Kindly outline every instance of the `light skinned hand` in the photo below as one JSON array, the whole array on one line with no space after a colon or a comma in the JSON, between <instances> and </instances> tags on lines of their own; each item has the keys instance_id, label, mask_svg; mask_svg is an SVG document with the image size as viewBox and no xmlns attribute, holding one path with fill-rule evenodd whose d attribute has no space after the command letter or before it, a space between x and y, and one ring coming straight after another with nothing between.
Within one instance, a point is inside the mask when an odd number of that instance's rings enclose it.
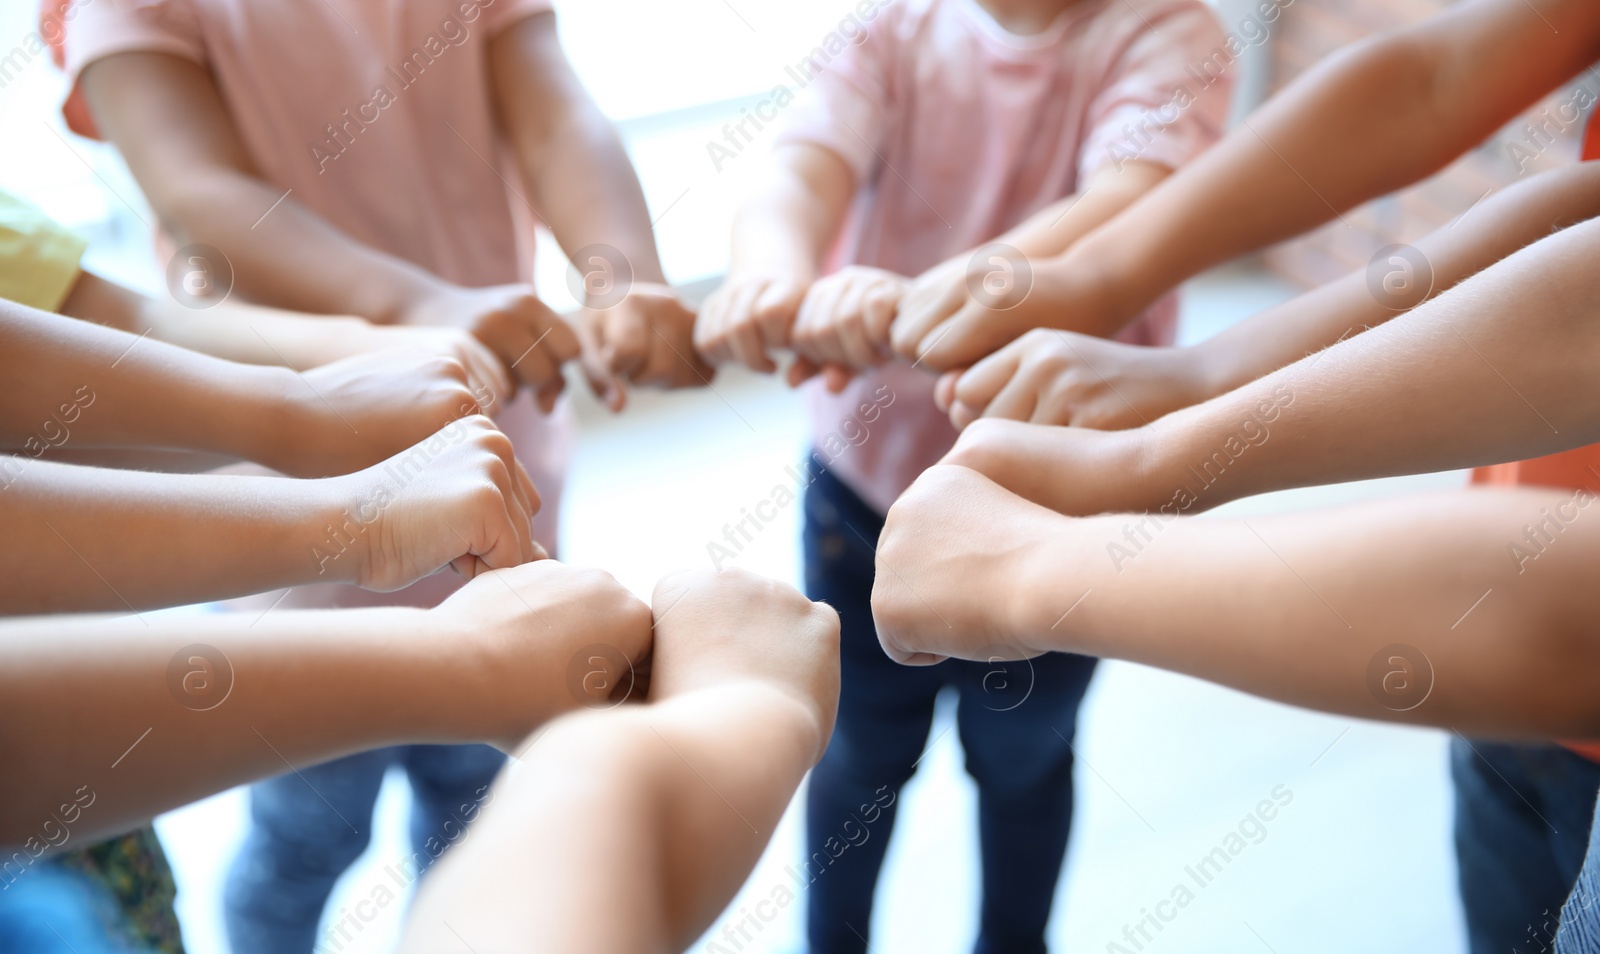
<instances>
[{"instance_id":1,"label":"light skinned hand","mask_svg":"<svg viewBox=\"0 0 1600 954\"><path fill-rule=\"evenodd\" d=\"M553 717L580 707L607 708L612 703L601 686L571 676L591 664L583 657L599 646L609 660L631 668L643 664L652 645L651 608L602 570L570 566L550 559L528 564L483 572L427 613L436 626L441 647L461 646L476 655L481 676L472 694L481 720L481 736L505 751L514 753L528 742L530 733Z\"/></svg>"},{"instance_id":2,"label":"light skinned hand","mask_svg":"<svg viewBox=\"0 0 1600 954\"><path fill-rule=\"evenodd\" d=\"M1039 628L1023 596L1038 591L1031 576L1040 565L1037 556L1050 528L1061 522L1060 517L1009 493L970 468L940 464L925 471L891 508L877 546L877 568L872 595L873 617L882 647L893 660L908 665L932 665L950 657L976 660L1032 658L1046 651L1030 630ZM1062 592L1071 589L1071 580L1059 581Z\"/></svg>"},{"instance_id":3,"label":"light skinned hand","mask_svg":"<svg viewBox=\"0 0 1600 954\"><path fill-rule=\"evenodd\" d=\"M377 465L341 478L347 501L344 527L331 529L326 539L315 542L325 566L332 570L336 561L352 558L356 564L353 574L339 574L368 589L385 592L403 587L449 565L468 580L486 571L546 558L547 554L532 537L531 520L541 504L537 491L514 454L509 438L481 414L448 423L430 437Z\"/></svg>"},{"instance_id":4,"label":"light skinned hand","mask_svg":"<svg viewBox=\"0 0 1600 954\"><path fill-rule=\"evenodd\" d=\"M626 404L626 384L672 389L705 385L714 375L714 368L701 357L694 347L695 313L687 307L669 285L657 283L634 283L621 300L606 307L585 307L578 318L586 334L584 370L596 395L615 412Z\"/></svg>"},{"instance_id":5,"label":"light skinned hand","mask_svg":"<svg viewBox=\"0 0 1600 954\"><path fill-rule=\"evenodd\" d=\"M730 275L702 304L694 334L696 348L713 364L741 363L755 371L768 374L776 371L777 365L768 352L789 347L791 332L809 284L793 278L767 275Z\"/></svg>"},{"instance_id":6,"label":"light skinned hand","mask_svg":"<svg viewBox=\"0 0 1600 954\"><path fill-rule=\"evenodd\" d=\"M468 331L491 350L523 384L529 387L540 407L549 414L566 385L561 365L579 354L579 340L574 330L535 295L531 286L521 283L475 288L444 286L433 294L413 302L400 317L405 324L453 327Z\"/></svg>"},{"instance_id":7,"label":"light skinned hand","mask_svg":"<svg viewBox=\"0 0 1600 954\"><path fill-rule=\"evenodd\" d=\"M469 387L465 367L451 358L408 351L388 351L357 355L306 371L287 383L286 405L291 408L270 460L261 461L292 477L315 477L347 474L375 464L414 445L452 421L481 413L480 403Z\"/></svg>"},{"instance_id":8,"label":"light skinned hand","mask_svg":"<svg viewBox=\"0 0 1600 954\"><path fill-rule=\"evenodd\" d=\"M506 364L488 346L463 328L436 326L367 324L363 330L360 351L406 351L442 356L455 360L465 369L467 384L485 414L495 415L515 397L518 382Z\"/></svg>"},{"instance_id":9,"label":"light skinned hand","mask_svg":"<svg viewBox=\"0 0 1600 954\"><path fill-rule=\"evenodd\" d=\"M1097 285L1082 270L1069 267L1062 258L1028 260L993 252L970 262L959 277L947 263L928 276L928 281L943 288L917 287L902 304L890 330L891 345L898 355L936 371L947 371L972 365L1033 328L1094 327L1094 319L1103 309L1096 304Z\"/></svg>"},{"instance_id":10,"label":"light skinned hand","mask_svg":"<svg viewBox=\"0 0 1600 954\"><path fill-rule=\"evenodd\" d=\"M911 282L903 276L883 269L863 266L847 266L813 283L800 306L790 339L797 359L788 371L789 384L796 385L825 370L828 389L838 394L851 377L865 369L883 364L894 355L889 348L888 332L900 300Z\"/></svg>"},{"instance_id":11,"label":"light skinned hand","mask_svg":"<svg viewBox=\"0 0 1600 954\"><path fill-rule=\"evenodd\" d=\"M833 728L839 691L839 626L837 613L829 606L809 600L791 586L738 569L673 573L662 578L654 589L655 646L652 660L650 697L653 702L702 688L734 682L755 682L770 686L800 703L815 722L818 747L814 757L819 759Z\"/></svg>"},{"instance_id":12,"label":"light skinned hand","mask_svg":"<svg viewBox=\"0 0 1600 954\"><path fill-rule=\"evenodd\" d=\"M1033 329L964 371L947 372L938 382L934 399L959 430L981 417L1000 418L1041 424L1110 429L1133 428L1208 398L1214 389L1204 364L1191 349L1137 346L1050 328Z\"/></svg>"}]
</instances>

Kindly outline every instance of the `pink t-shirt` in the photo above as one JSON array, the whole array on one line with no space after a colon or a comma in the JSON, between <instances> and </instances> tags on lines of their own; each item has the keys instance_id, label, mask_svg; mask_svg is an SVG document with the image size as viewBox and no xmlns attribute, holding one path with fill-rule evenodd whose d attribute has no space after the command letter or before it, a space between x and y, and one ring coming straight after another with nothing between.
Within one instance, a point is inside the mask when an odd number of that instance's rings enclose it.
<instances>
[{"instance_id":1,"label":"pink t-shirt","mask_svg":"<svg viewBox=\"0 0 1600 954\"><path fill-rule=\"evenodd\" d=\"M318 0L98 0L79 6L65 38L66 69L75 83L83 68L103 57L130 51L157 52L185 58L208 67L260 176L353 238L467 287L532 280L533 215L526 204L512 157L495 118L488 69L489 39L525 17L551 12L550 0L372 0L358 3ZM548 420L523 396L499 418L544 497L537 527L542 542L554 546L560 483L570 449L571 413L564 407Z\"/></svg>"},{"instance_id":2,"label":"pink t-shirt","mask_svg":"<svg viewBox=\"0 0 1600 954\"><path fill-rule=\"evenodd\" d=\"M863 34L816 74L790 108L777 143L806 141L835 151L855 172L859 189L846 227L830 257L830 266L868 264L911 276L993 239L1040 209L1070 195L1100 167L1131 158L1179 167L1220 137L1229 104L1230 74L1209 77L1203 66L1223 43L1223 33L1210 11L1198 0L1080 0L1039 35L1021 36L1006 32L975 0L896 0L877 7ZM915 478L951 448L957 433L931 400L935 375L900 363L870 372L835 397L814 383L809 395L819 455L867 502L884 512ZM1118 339L1143 344L1171 343L1177 304L1170 295L1120 333Z\"/></svg>"}]
</instances>

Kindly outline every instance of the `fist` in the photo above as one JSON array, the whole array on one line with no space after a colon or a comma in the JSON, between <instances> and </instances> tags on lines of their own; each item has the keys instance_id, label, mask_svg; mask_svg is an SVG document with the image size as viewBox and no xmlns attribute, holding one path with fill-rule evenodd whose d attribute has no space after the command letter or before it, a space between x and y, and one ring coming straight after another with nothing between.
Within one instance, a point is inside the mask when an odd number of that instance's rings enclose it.
<instances>
[{"instance_id":1,"label":"fist","mask_svg":"<svg viewBox=\"0 0 1600 954\"><path fill-rule=\"evenodd\" d=\"M695 347L713 364L741 363L758 372L771 373L778 367L767 352L788 347L792 328L808 286L799 280L766 276L731 276L704 301L694 332Z\"/></svg>"},{"instance_id":2,"label":"fist","mask_svg":"<svg viewBox=\"0 0 1600 954\"><path fill-rule=\"evenodd\" d=\"M441 646L464 646L476 656L478 676L471 693L482 736L510 753L542 723L577 706L605 707L619 700L610 696L625 693L633 683L632 674L649 653L652 635L651 609L604 571L569 566L549 559L521 566L483 573L427 613L436 621ZM589 678L591 666L606 665L605 681Z\"/></svg>"},{"instance_id":3,"label":"fist","mask_svg":"<svg viewBox=\"0 0 1600 954\"><path fill-rule=\"evenodd\" d=\"M585 350L584 370L597 396L614 410L620 410L625 402L624 382L670 389L707 384L715 372L695 351L693 335L696 317L667 285L639 283L631 285L620 301L605 308L585 307L581 313Z\"/></svg>"},{"instance_id":4,"label":"fist","mask_svg":"<svg viewBox=\"0 0 1600 954\"><path fill-rule=\"evenodd\" d=\"M452 421L480 413L480 404L468 385L466 368L451 358L408 352L378 352L344 359L303 372L298 380L289 381L287 427L277 442L273 460L261 461L290 476L313 477L347 474L374 464L413 445Z\"/></svg>"},{"instance_id":5,"label":"fist","mask_svg":"<svg viewBox=\"0 0 1600 954\"><path fill-rule=\"evenodd\" d=\"M815 718L821 741L831 736L839 689L838 616L828 605L810 602L793 587L740 570L679 572L663 578L656 586L652 601L655 618L655 651L652 665L651 698L659 699L715 684L747 680L764 682L800 701Z\"/></svg>"},{"instance_id":6,"label":"fist","mask_svg":"<svg viewBox=\"0 0 1600 954\"><path fill-rule=\"evenodd\" d=\"M884 363L890 356L889 329L900 300L911 283L904 277L882 269L850 265L814 283L802 302L792 335L792 347L799 359L789 373L792 385L824 369L829 370L828 385L836 394L856 372Z\"/></svg>"},{"instance_id":7,"label":"fist","mask_svg":"<svg viewBox=\"0 0 1600 954\"><path fill-rule=\"evenodd\" d=\"M940 464L925 472L890 509L877 549L877 569L872 595L873 616L882 647L891 658L908 665L929 665L950 657L985 660L1030 658L1044 652L1029 627L1037 622L1027 600L1035 591L1034 575L1048 572L1040 555L1049 533L1064 519L1007 492L971 469Z\"/></svg>"},{"instance_id":8,"label":"fist","mask_svg":"<svg viewBox=\"0 0 1600 954\"><path fill-rule=\"evenodd\" d=\"M531 287L520 283L480 288L449 287L414 303L402 316L403 323L451 327L468 331L491 350L517 378L534 392L537 401L546 412L550 412L564 387L561 365L580 354L577 335L565 322L533 294Z\"/></svg>"},{"instance_id":9,"label":"fist","mask_svg":"<svg viewBox=\"0 0 1600 954\"><path fill-rule=\"evenodd\" d=\"M403 587L448 565L469 580L490 569L509 567L547 556L531 536L531 519L541 505L538 495L528 475L514 457L510 440L481 414L450 423L426 439L379 464L340 480L347 502L338 521L344 526L324 543L335 561L351 551L357 557L351 581L369 589L385 592Z\"/></svg>"}]
</instances>

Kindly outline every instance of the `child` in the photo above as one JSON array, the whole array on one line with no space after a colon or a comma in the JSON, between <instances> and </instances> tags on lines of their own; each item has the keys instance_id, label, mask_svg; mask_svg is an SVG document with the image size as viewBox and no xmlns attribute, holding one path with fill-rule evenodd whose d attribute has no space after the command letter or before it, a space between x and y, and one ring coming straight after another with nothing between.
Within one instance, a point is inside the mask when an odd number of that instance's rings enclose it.
<instances>
[{"instance_id":1,"label":"child","mask_svg":"<svg viewBox=\"0 0 1600 954\"><path fill-rule=\"evenodd\" d=\"M117 145L175 245L208 244L232 263L234 295L282 307L393 322L468 328L551 410L562 386L559 319L531 293L533 220L542 218L570 254L598 246L619 272L616 282L592 282L585 320L613 407L621 406L621 381L700 384L702 371L688 361L692 316L664 286L642 194L619 140L565 62L548 0L411 0L373 5L294 0L265 4L223 0L102 0L80 6L66 36L66 65L97 129ZM406 764L417 796L412 838L421 841L450 821L449 809L488 782L503 760L488 748L420 746L360 755L257 786L252 800L255 825L230 879L226 914L235 953L310 951L325 898L337 876L366 847L372 806L388 765ZM537 538L554 551L561 477L571 442L569 415L544 416L521 400L499 416L547 501L536 521ZM288 596L285 606L358 605L374 601L344 589L319 587ZM432 581L387 601L430 604L447 592L443 581Z\"/></svg>"},{"instance_id":2,"label":"child","mask_svg":"<svg viewBox=\"0 0 1600 954\"><path fill-rule=\"evenodd\" d=\"M709 358L773 370L766 349L792 344L799 357L792 379L825 369L829 387L809 395L819 448L806 502L805 554L808 596L832 604L842 615L843 692L837 733L810 783L807 812L808 932L812 951L866 950L872 898L899 790L921 757L938 692L949 684L961 694L958 720L969 771L979 783L984 892L979 951L1040 951L1071 821L1072 728L1094 661L1056 653L1027 663L953 664L930 670L904 670L882 654L869 621L874 546L889 504L955 440L932 400L934 378L920 367L873 367L886 359L896 305L924 285L933 297L986 297L991 289L968 279L967 261L1020 270L1018 258L1055 256L1199 151L1219 133L1228 81L1199 68L1223 38L1209 12L1197 2L911 0L872 10L857 42L816 75L778 139L767 185L738 212L729 277L703 308L696 338ZM843 854L828 849L856 811L875 804L884 810L880 831ZM1148 344L1170 340L1175 311L1170 299L1125 332L1125 339Z\"/></svg>"}]
</instances>

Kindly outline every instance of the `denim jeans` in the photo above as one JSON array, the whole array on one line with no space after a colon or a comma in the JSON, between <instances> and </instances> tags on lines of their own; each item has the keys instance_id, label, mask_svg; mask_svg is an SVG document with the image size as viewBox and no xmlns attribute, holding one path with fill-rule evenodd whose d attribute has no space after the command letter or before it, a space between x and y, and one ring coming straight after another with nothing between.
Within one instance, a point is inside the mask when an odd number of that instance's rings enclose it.
<instances>
[{"instance_id":1,"label":"denim jeans","mask_svg":"<svg viewBox=\"0 0 1600 954\"><path fill-rule=\"evenodd\" d=\"M1076 713L1096 664L1090 657L1056 653L1021 662L948 661L934 667L905 667L890 661L878 644L870 609L875 547L884 519L828 471L816 470L806 493L804 543L807 596L832 604L841 617L842 688L836 732L811 779L807 795L805 883L808 940L814 954L866 951L874 892L902 786L911 776L927 744L936 696L947 686L958 694L957 727L966 756L966 770L977 783L983 891L977 950L983 954L1045 951L1044 934L1067 842L1073 806L1072 775Z\"/></svg>"},{"instance_id":2,"label":"denim jeans","mask_svg":"<svg viewBox=\"0 0 1600 954\"><path fill-rule=\"evenodd\" d=\"M411 745L366 752L267 780L251 787L252 827L229 873L225 891L225 920L233 954L309 954L312 950L337 949L340 933L317 937L318 922L334 882L368 845L374 806L386 769L397 762L406 768L415 800L409 826L416 864L407 874L412 877L426 869L442 848L454 842L505 758L490 746ZM356 923L344 926L344 934L361 927Z\"/></svg>"},{"instance_id":3,"label":"denim jeans","mask_svg":"<svg viewBox=\"0 0 1600 954\"><path fill-rule=\"evenodd\" d=\"M1588 848L1597 792L1600 788L1600 765L1557 745L1467 741L1458 736L1451 742L1451 765L1456 797L1455 838L1459 869L1459 888L1465 912L1470 954L1502 954L1550 951L1559 912L1572 890Z\"/></svg>"},{"instance_id":4,"label":"denim jeans","mask_svg":"<svg viewBox=\"0 0 1600 954\"><path fill-rule=\"evenodd\" d=\"M1556 954L1592 954L1600 949L1600 804L1597 804L1595 818L1591 828L1586 859L1577 882L1562 911L1559 931L1555 946Z\"/></svg>"}]
</instances>

